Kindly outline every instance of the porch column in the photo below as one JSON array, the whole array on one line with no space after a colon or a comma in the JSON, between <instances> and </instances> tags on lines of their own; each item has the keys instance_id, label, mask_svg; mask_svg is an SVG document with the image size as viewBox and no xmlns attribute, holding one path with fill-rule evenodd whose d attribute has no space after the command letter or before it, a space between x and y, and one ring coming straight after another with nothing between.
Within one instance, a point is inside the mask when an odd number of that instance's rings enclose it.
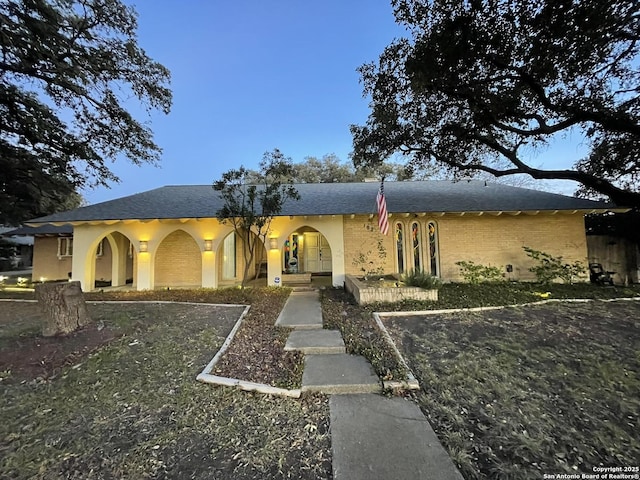
<instances>
[{"instance_id":1,"label":"porch column","mask_svg":"<svg viewBox=\"0 0 640 480\"><path fill-rule=\"evenodd\" d=\"M274 249L270 249L267 243L267 285L272 286L282 286L282 248ZM280 242L278 238L278 245L280 245Z\"/></svg>"},{"instance_id":2,"label":"porch column","mask_svg":"<svg viewBox=\"0 0 640 480\"><path fill-rule=\"evenodd\" d=\"M154 288L152 266L152 256L151 252L138 252L137 259L138 260L137 267L137 283L136 281L137 290L150 290Z\"/></svg>"},{"instance_id":3,"label":"porch column","mask_svg":"<svg viewBox=\"0 0 640 480\"><path fill-rule=\"evenodd\" d=\"M211 251L203 251L202 254L202 288L217 288L217 273L215 257L216 258L215 252Z\"/></svg>"},{"instance_id":4,"label":"porch column","mask_svg":"<svg viewBox=\"0 0 640 480\"><path fill-rule=\"evenodd\" d=\"M129 240L122 235L113 235L112 250L112 286L121 286L126 284L126 271Z\"/></svg>"},{"instance_id":5,"label":"porch column","mask_svg":"<svg viewBox=\"0 0 640 480\"><path fill-rule=\"evenodd\" d=\"M71 281L80 281L82 290L86 292L94 290L95 264L95 253L91 246L95 238L95 233L78 228L74 230L73 242L72 271Z\"/></svg>"}]
</instances>

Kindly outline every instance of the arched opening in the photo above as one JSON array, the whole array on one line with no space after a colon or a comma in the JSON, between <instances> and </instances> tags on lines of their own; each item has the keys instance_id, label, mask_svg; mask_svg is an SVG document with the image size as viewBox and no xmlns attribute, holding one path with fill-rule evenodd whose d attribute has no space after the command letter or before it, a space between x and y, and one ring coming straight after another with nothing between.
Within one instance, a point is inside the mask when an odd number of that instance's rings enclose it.
<instances>
[{"instance_id":1,"label":"arched opening","mask_svg":"<svg viewBox=\"0 0 640 480\"><path fill-rule=\"evenodd\" d=\"M282 249L282 269L285 275L285 283L286 281L286 275L305 274L310 274L312 279L319 277L331 278L333 268L332 263L333 261L331 247L326 237L320 231L308 226L303 226L298 228L286 237Z\"/></svg>"},{"instance_id":2,"label":"arched opening","mask_svg":"<svg viewBox=\"0 0 640 480\"><path fill-rule=\"evenodd\" d=\"M130 240L124 235L119 232L115 231L101 238L93 251L94 273L93 284L94 288L115 287L122 287L133 284L134 270L134 252Z\"/></svg>"},{"instance_id":3,"label":"arched opening","mask_svg":"<svg viewBox=\"0 0 640 480\"><path fill-rule=\"evenodd\" d=\"M251 262L247 270L247 283L262 279L266 279L267 271L267 255L265 247L259 239L257 240L253 258L249 258L250 254L245 240L233 230L220 243L217 256L218 260L218 276L220 285L235 285L242 282L247 262ZM251 237L251 242L257 239L256 235L252 232Z\"/></svg>"},{"instance_id":4,"label":"arched opening","mask_svg":"<svg viewBox=\"0 0 640 480\"><path fill-rule=\"evenodd\" d=\"M200 287L202 283L202 257L200 248L192 236L183 230L176 230L165 237L158 246L154 259L155 287Z\"/></svg>"}]
</instances>

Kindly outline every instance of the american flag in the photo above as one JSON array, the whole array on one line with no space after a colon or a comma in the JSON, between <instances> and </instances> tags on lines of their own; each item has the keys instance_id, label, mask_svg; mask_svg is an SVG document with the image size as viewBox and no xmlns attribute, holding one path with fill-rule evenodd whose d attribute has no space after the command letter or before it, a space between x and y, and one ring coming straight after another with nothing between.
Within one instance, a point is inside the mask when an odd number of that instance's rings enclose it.
<instances>
[{"instance_id":1,"label":"american flag","mask_svg":"<svg viewBox=\"0 0 640 480\"><path fill-rule=\"evenodd\" d=\"M378 222L380 230L383 235L388 235L389 226L387 212L386 200L384 194L384 178L382 178L378 193L376 198L378 213Z\"/></svg>"}]
</instances>

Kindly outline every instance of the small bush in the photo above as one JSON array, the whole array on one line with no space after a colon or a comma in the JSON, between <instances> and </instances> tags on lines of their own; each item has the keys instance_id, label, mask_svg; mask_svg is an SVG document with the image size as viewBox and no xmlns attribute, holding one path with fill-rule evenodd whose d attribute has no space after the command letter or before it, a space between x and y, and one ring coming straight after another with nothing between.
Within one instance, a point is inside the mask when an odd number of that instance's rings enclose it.
<instances>
[{"instance_id":1,"label":"small bush","mask_svg":"<svg viewBox=\"0 0 640 480\"><path fill-rule=\"evenodd\" d=\"M426 289L439 289L442 283L439 278L431 275L427 273L422 270L416 270L412 269L404 275L403 274L402 280L406 286L412 286L421 288Z\"/></svg>"},{"instance_id":2,"label":"small bush","mask_svg":"<svg viewBox=\"0 0 640 480\"><path fill-rule=\"evenodd\" d=\"M499 267L491 266L487 266L480 264L476 264L471 261L460 261L455 263L460 267L460 270L465 281L472 284L478 284L484 282L489 282L504 281L503 271Z\"/></svg>"},{"instance_id":3,"label":"small bush","mask_svg":"<svg viewBox=\"0 0 640 480\"><path fill-rule=\"evenodd\" d=\"M559 278L566 284L573 284L574 280L584 277L586 273L586 268L579 260L571 264L567 263L563 263L563 256L555 257L547 253L535 250L529 247L525 246L523 248L528 256L539 263L528 270L535 274L538 281L543 284L548 284Z\"/></svg>"}]
</instances>

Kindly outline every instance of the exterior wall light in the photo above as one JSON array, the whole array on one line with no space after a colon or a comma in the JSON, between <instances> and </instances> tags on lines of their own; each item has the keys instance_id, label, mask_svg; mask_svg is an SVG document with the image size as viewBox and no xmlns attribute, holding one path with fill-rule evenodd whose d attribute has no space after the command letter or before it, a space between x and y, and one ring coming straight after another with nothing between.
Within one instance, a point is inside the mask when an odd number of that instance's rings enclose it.
<instances>
[{"instance_id":1,"label":"exterior wall light","mask_svg":"<svg viewBox=\"0 0 640 480\"><path fill-rule=\"evenodd\" d=\"M139 242L139 250L141 253L145 253L148 252L148 241L143 240Z\"/></svg>"},{"instance_id":2,"label":"exterior wall light","mask_svg":"<svg viewBox=\"0 0 640 480\"><path fill-rule=\"evenodd\" d=\"M276 238L270 238L269 241L269 245L271 250L277 250L278 248L278 239Z\"/></svg>"},{"instance_id":3,"label":"exterior wall light","mask_svg":"<svg viewBox=\"0 0 640 480\"><path fill-rule=\"evenodd\" d=\"M213 241L210 239L205 239L204 242L204 251L205 251L209 252L213 250Z\"/></svg>"}]
</instances>

